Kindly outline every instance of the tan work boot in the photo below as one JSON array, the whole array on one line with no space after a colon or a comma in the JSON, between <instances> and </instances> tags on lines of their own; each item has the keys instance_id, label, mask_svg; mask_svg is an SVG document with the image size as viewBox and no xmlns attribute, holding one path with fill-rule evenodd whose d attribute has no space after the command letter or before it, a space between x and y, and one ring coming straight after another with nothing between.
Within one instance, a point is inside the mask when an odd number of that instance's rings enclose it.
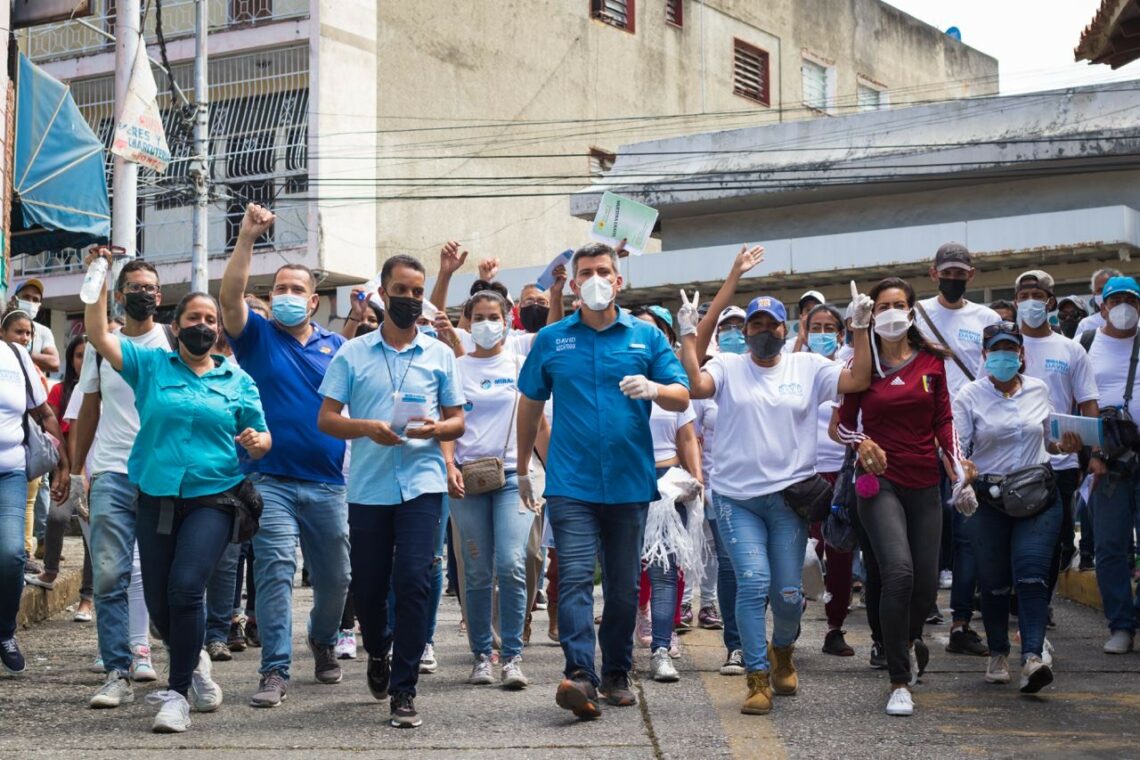
<instances>
[{"instance_id":1,"label":"tan work boot","mask_svg":"<svg viewBox=\"0 0 1140 760\"><path fill-rule=\"evenodd\" d=\"M771 682L773 690L776 695L785 696L795 695L798 688L798 678L793 659L794 644L786 647L776 647L769 643L768 654L771 670Z\"/></svg>"},{"instance_id":2,"label":"tan work boot","mask_svg":"<svg viewBox=\"0 0 1140 760\"><path fill-rule=\"evenodd\" d=\"M753 715L766 715L772 710L772 689L770 683L768 671L751 671L746 674L748 690L748 694L741 708L741 713Z\"/></svg>"},{"instance_id":3,"label":"tan work boot","mask_svg":"<svg viewBox=\"0 0 1140 760\"><path fill-rule=\"evenodd\" d=\"M560 639L558 625L558 603L554 601L549 601L547 610L549 619L548 638L555 643L559 643Z\"/></svg>"}]
</instances>

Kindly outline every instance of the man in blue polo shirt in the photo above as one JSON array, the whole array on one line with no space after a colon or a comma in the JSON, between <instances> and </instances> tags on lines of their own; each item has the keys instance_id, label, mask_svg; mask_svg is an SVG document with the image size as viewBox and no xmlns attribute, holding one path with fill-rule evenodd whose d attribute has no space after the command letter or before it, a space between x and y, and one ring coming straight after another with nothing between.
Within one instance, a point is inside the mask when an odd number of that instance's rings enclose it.
<instances>
[{"instance_id":1,"label":"man in blue polo shirt","mask_svg":"<svg viewBox=\"0 0 1140 760\"><path fill-rule=\"evenodd\" d=\"M577 313L539 331L519 378L518 471L520 498L530 507L535 501L529 467L544 402L554 394L554 418L546 476L547 511L558 550L559 574L558 626L565 657L565 678L557 689L556 702L584 720L600 717L598 687L610 705L625 706L637 704L629 684L641 565L640 560L648 503L658 497L649 420L652 402L671 412L683 412L689 402L688 383L684 370L660 331L617 308L614 299L622 284L615 251L603 244L590 244L576 251L571 260L572 289L583 305ZM602 675L599 680L594 660L593 577L598 545L606 579L603 618L598 633L602 654Z\"/></svg>"},{"instance_id":2,"label":"man in blue polo shirt","mask_svg":"<svg viewBox=\"0 0 1140 760\"><path fill-rule=\"evenodd\" d=\"M250 203L242 220L238 239L223 276L220 293L225 330L239 365L258 383L268 425L274 436L275 447L263 459L244 463L265 504L259 527L253 541L257 615L262 644L261 681L250 703L256 707L276 707L286 696L292 653L292 588L296 565L295 550L298 538L309 569L314 599L307 640L315 661L315 678L322 683L339 683L342 675L334 649L350 577L346 492L343 474L345 443L317 430L317 413L321 399L318 389L344 339L310 321L319 301L314 274L305 266L288 264L276 271L272 292L272 321L248 310L244 295L250 272L253 245L275 221L272 212Z\"/></svg>"},{"instance_id":3,"label":"man in blue polo shirt","mask_svg":"<svg viewBox=\"0 0 1140 760\"><path fill-rule=\"evenodd\" d=\"M367 682L373 697L381 701L390 695L391 726L411 729L422 724L414 705L421 657L428 637L431 583L443 498L447 490L446 468L439 442L457 440L464 432L462 384L458 380L454 353L445 344L418 331L416 321L423 311L425 268L417 259L401 255L388 259L382 267L380 290L386 317L380 329L347 343L330 365L319 392L324 396L318 419L320 429L340 439L352 440L352 463L348 490L353 596L368 656ZM395 626L388 604L389 589L395 589ZM353 418L340 414L347 405Z\"/></svg>"}]
</instances>

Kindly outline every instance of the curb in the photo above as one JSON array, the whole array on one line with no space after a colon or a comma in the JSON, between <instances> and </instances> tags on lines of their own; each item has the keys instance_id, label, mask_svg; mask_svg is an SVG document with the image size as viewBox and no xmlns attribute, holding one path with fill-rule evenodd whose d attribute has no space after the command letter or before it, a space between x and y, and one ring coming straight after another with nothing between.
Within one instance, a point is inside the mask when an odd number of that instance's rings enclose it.
<instances>
[{"instance_id":1,"label":"curb","mask_svg":"<svg viewBox=\"0 0 1140 760\"><path fill-rule=\"evenodd\" d=\"M82 559L84 550L81 538L66 537L64 543L64 555L69 558L62 565L53 590L49 591L38 587L25 584L17 617L17 627L24 628L42 622L73 605L78 603L82 577Z\"/></svg>"},{"instance_id":2,"label":"curb","mask_svg":"<svg viewBox=\"0 0 1140 760\"><path fill-rule=\"evenodd\" d=\"M1095 571L1083 571L1070 569L1060 573L1057 589L1057 593L1063 597L1080 604L1097 609L1103 609Z\"/></svg>"}]
</instances>

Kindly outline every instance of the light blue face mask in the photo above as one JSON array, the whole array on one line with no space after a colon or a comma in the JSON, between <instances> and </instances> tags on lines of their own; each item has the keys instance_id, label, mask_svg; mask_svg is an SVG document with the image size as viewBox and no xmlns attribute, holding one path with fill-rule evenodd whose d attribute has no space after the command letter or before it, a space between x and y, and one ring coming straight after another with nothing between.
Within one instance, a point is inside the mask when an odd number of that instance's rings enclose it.
<instances>
[{"instance_id":1,"label":"light blue face mask","mask_svg":"<svg viewBox=\"0 0 1140 760\"><path fill-rule=\"evenodd\" d=\"M300 296L286 294L273 296L271 307L273 319L285 327L292 327L302 324L308 317L308 299Z\"/></svg>"},{"instance_id":2,"label":"light blue face mask","mask_svg":"<svg viewBox=\"0 0 1140 760\"><path fill-rule=\"evenodd\" d=\"M1042 326L1046 321L1048 317L1046 303L1038 300L1026 300L1018 303L1017 308L1018 319L1029 327L1034 329Z\"/></svg>"},{"instance_id":3,"label":"light blue face mask","mask_svg":"<svg viewBox=\"0 0 1140 760\"><path fill-rule=\"evenodd\" d=\"M418 332L427 336L431 338L437 338L438 334L435 328L429 325L418 325L417 328Z\"/></svg>"},{"instance_id":4,"label":"light blue face mask","mask_svg":"<svg viewBox=\"0 0 1140 760\"><path fill-rule=\"evenodd\" d=\"M991 351L987 356L985 362L985 369L991 376L1001 382L1007 382L1014 378L1020 370L1022 362L1019 352L1009 351Z\"/></svg>"},{"instance_id":5,"label":"light blue face mask","mask_svg":"<svg viewBox=\"0 0 1140 760\"><path fill-rule=\"evenodd\" d=\"M743 333L740 329L732 328L720 333L718 337L718 345L722 353L743 354L747 352L747 345Z\"/></svg>"},{"instance_id":6,"label":"light blue face mask","mask_svg":"<svg viewBox=\"0 0 1140 760\"><path fill-rule=\"evenodd\" d=\"M811 351L826 357L830 357L835 354L838 348L838 335L834 333L810 333L808 336L808 344Z\"/></svg>"}]
</instances>

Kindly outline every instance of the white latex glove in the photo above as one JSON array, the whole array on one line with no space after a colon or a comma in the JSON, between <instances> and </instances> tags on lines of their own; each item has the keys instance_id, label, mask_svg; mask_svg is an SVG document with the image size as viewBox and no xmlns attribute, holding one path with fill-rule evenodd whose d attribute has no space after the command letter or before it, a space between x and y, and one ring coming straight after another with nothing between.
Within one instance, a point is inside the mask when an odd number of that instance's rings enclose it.
<instances>
[{"instance_id":1,"label":"white latex glove","mask_svg":"<svg viewBox=\"0 0 1140 760\"><path fill-rule=\"evenodd\" d=\"M643 375L624 376L619 385L621 391L628 397L635 400L647 400L652 401L656 399L658 395L660 386L656 383L649 380Z\"/></svg>"},{"instance_id":2,"label":"white latex glove","mask_svg":"<svg viewBox=\"0 0 1140 760\"><path fill-rule=\"evenodd\" d=\"M864 329L869 328L874 304L873 300L868 296L864 294L860 294L853 279L850 283L852 302L852 329Z\"/></svg>"},{"instance_id":3,"label":"white latex glove","mask_svg":"<svg viewBox=\"0 0 1140 760\"><path fill-rule=\"evenodd\" d=\"M534 492L534 484L533 475L529 472L526 474L520 474L517 476L519 497L521 502L524 507L532 512L538 512L540 507L540 503Z\"/></svg>"},{"instance_id":4,"label":"white latex glove","mask_svg":"<svg viewBox=\"0 0 1140 760\"><path fill-rule=\"evenodd\" d=\"M683 288L680 292L682 305L677 314L678 334L682 337L696 334L700 316L698 312L699 300L699 291L695 291L691 302Z\"/></svg>"},{"instance_id":5,"label":"white latex glove","mask_svg":"<svg viewBox=\"0 0 1140 760\"><path fill-rule=\"evenodd\" d=\"M973 515L978 506L977 498L974 489L970 486L965 484L963 480L959 479L952 487L951 502L953 505L964 517L968 518Z\"/></svg>"}]
</instances>

